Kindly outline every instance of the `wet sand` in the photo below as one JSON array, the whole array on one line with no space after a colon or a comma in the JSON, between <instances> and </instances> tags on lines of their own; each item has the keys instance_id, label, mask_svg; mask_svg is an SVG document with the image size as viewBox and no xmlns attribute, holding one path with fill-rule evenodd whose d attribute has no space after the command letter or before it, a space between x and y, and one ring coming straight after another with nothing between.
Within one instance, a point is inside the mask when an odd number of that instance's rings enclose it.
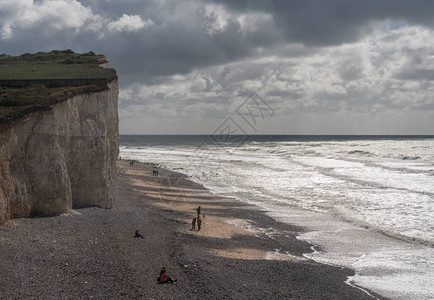
<instances>
[{"instance_id":1,"label":"wet sand","mask_svg":"<svg viewBox=\"0 0 434 300\"><path fill-rule=\"evenodd\" d=\"M302 254L312 251L310 244L297 240L296 235L303 229L276 221L256 208L232 199L215 196L201 186L189 180L182 174L159 169L159 176L152 176L153 166L139 163L130 166L128 162L118 161L116 200L114 209L87 208L74 210L61 216L48 218L16 219L0 227L0 299L248 299L375 299L366 293L345 283L346 277L354 274L352 270L320 264L304 258ZM164 265L170 276L178 280L177 284L157 284L156 278ZM201 231L191 230L191 221L199 204L203 221ZM136 229L145 237L133 238Z\"/></svg>"}]
</instances>

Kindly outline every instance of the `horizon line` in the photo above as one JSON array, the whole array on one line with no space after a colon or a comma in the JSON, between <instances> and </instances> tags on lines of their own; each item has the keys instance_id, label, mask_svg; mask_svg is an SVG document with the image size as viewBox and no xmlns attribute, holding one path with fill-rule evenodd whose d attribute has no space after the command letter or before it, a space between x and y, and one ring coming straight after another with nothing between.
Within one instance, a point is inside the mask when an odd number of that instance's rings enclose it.
<instances>
[{"instance_id":1,"label":"horizon line","mask_svg":"<svg viewBox=\"0 0 434 300\"><path fill-rule=\"evenodd\" d=\"M434 134L247 134L247 136L417 136L434 137ZM189 133L185 134L183 133L179 134L173 133L175 134L154 134L144 133L140 134L132 133L119 133L119 136L124 135L124 136L128 135L130 136L134 135L138 136L142 135L143 136L209 136L214 134L193 134ZM228 134L228 136L245 136L241 134L238 135Z\"/></svg>"}]
</instances>

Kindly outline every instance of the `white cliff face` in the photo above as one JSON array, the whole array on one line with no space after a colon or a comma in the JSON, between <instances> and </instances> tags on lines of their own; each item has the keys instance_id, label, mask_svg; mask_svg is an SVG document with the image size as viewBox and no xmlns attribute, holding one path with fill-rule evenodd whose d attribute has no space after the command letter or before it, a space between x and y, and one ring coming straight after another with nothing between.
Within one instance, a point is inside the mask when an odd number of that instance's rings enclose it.
<instances>
[{"instance_id":1,"label":"white cliff face","mask_svg":"<svg viewBox=\"0 0 434 300\"><path fill-rule=\"evenodd\" d=\"M107 208L112 207L114 198L115 163L118 156L118 81L113 79L106 91L74 96L63 102L53 105L51 110L34 113L10 128L0 130L0 224L12 218L29 216L34 214L47 216L60 214L69 210L73 207L96 206Z\"/></svg>"}]
</instances>

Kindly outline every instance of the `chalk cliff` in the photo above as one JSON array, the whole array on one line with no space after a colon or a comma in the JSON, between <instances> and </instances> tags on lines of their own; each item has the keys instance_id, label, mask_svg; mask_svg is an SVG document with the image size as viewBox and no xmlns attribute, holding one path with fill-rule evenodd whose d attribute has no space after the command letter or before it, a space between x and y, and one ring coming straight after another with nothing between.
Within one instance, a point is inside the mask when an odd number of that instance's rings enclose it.
<instances>
[{"instance_id":1,"label":"chalk cliff","mask_svg":"<svg viewBox=\"0 0 434 300\"><path fill-rule=\"evenodd\" d=\"M113 206L114 196L115 162L118 156L118 112L117 108L118 86L117 78L107 83L107 89L91 93L84 93L73 96L62 102L52 105L49 110L35 112L13 124L0 128L0 224L12 218L40 215L47 216L60 214L68 211L73 207L96 206L109 208Z\"/></svg>"}]
</instances>

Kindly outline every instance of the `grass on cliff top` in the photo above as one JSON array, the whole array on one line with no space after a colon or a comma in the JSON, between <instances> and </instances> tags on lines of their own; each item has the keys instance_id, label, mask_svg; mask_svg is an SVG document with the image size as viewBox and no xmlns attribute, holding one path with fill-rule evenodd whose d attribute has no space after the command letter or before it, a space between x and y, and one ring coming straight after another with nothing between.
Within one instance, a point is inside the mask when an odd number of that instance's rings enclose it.
<instances>
[{"instance_id":1,"label":"grass on cliff top","mask_svg":"<svg viewBox=\"0 0 434 300\"><path fill-rule=\"evenodd\" d=\"M34 104L41 103L46 103L46 99L47 100L58 97L62 97L65 93L65 92L77 90L77 87L68 87L48 88L42 84L38 84L27 87L19 88L12 88L0 87L0 108L8 108L21 107Z\"/></svg>"},{"instance_id":2,"label":"grass on cliff top","mask_svg":"<svg viewBox=\"0 0 434 300\"><path fill-rule=\"evenodd\" d=\"M41 52L34 54L24 54L20 56L11 56L4 54L0 55L0 80L42 79L62 79L85 78L105 78L112 79L117 76L113 69L105 69L99 66L107 62L103 55L97 55L92 52L81 54L75 53L71 50L65 50L61 51L55 50L48 53Z\"/></svg>"},{"instance_id":3,"label":"grass on cliff top","mask_svg":"<svg viewBox=\"0 0 434 300\"><path fill-rule=\"evenodd\" d=\"M92 84L81 86L68 86L69 80L84 78L88 79L97 78L106 78L110 80L117 78L116 73L113 69L106 69L99 66L107 62L103 55L96 55L92 52L81 54L77 54L70 50L59 51L55 50L48 53L24 54L16 57L3 54L0 57L0 80L13 80L43 79L39 83L37 82L29 86L24 85L21 87L0 86L0 127L22 118L29 114L37 111L49 109L49 106L55 103L60 102L69 97L77 94L94 92L104 90L106 87L97 86ZM64 79L65 81L62 87L50 87L48 81L52 79Z\"/></svg>"},{"instance_id":4,"label":"grass on cliff top","mask_svg":"<svg viewBox=\"0 0 434 300\"><path fill-rule=\"evenodd\" d=\"M0 87L0 129L6 125L23 118L32 113L51 109L51 105L61 102L75 95L86 93L99 92L107 88L101 86L93 85L73 87L64 87L48 88L42 84L37 84L28 87L18 88L10 88Z\"/></svg>"}]
</instances>

